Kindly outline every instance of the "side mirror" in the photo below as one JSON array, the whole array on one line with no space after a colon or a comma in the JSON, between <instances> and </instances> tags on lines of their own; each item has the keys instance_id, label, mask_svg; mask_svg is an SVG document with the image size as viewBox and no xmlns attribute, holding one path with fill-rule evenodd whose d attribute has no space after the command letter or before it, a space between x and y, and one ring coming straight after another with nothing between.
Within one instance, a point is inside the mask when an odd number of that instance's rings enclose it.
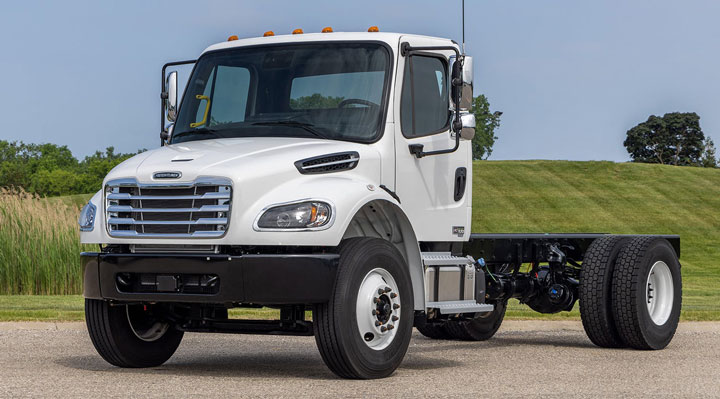
<instances>
[{"instance_id":1,"label":"side mirror","mask_svg":"<svg viewBox=\"0 0 720 399\"><path fill-rule=\"evenodd\" d=\"M173 122L177 119L177 72L173 71L168 74L166 81L166 90L167 96L165 100L165 106L167 114L167 120Z\"/></svg>"},{"instance_id":2,"label":"side mirror","mask_svg":"<svg viewBox=\"0 0 720 399\"><path fill-rule=\"evenodd\" d=\"M461 63L455 62L455 60L451 59L452 65L452 75L451 79L452 85L452 96L453 106L457 102L462 110L471 110L473 103L473 61L471 56L463 56Z\"/></svg>"},{"instance_id":3,"label":"side mirror","mask_svg":"<svg viewBox=\"0 0 720 399\"><path fill-rule=\"evenodd\" d=\"M461 116L462 127L460 133L461 139L469 141L473 139L475 135L475 131L476 123L475 115L471 113L462 113Z\"/></svg>"}]
</instances>

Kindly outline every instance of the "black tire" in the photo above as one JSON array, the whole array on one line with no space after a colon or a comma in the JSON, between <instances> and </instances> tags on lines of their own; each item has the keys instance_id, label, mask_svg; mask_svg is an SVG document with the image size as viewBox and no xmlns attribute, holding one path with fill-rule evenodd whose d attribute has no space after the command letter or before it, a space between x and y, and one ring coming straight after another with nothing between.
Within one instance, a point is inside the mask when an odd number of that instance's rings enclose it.
<instances>
[{"instance_id":1,"label":"black tire","mask_svg":"<svg viewBox=\"0 0 720 399\"><path fill-rule=\"evenodd\" d=\"M682 287L680 263L673 248L666 239L655 237L646 236L633 238L620 252L616 264L612 287L613 317L616 323L617 330L623 342L628 346L636 349L653 350L661 349L667 346L672 339L678 326L681 308L682 296ZM669 270L668 279L672 281L672 289L665 290L666 293L672 292L672 304L668 306L667 320L658 325L653 320L648 307L648 278L654 265L660 265L663 261ZM659 291L654 294L658 296L664 294Z\"/></svg>"},{"instance_id":2,"label":"black tire","mask_svg":"<svg viewBox=\"0 0 720 399\"><path fill-rule=\"evenodd\" d=\"M382 378L391 375L402 361L407 350L412 332L414 311L412 287L408 269L402 256L392 244L382 239L370 238L353 238L343 242L340 247L340 259L332 296L328 303L314 305L313 317L316 342L325 364L337 375L344 378L363 379ZM356 306L361 283L371 270L380 267L390 273L396 284L401 305L396 311L400 318L395 324L395 336L385 349L376 350L368 346L361 335L356 318Z\"/></svg>"},{"instance_id":3,"label":"black tire","mask_svg":"<svg viewBox=\"0 0 720 399\"><path fill-rule=\"evenodd\" d=\"M625 346L617 330L612 314L612 283L616 260L619 253L623 246L629 242L630 238L621 236L606 236L594 240L586 252L582 265L579 292L579 306L582 323L588 337L596 346L608 348L620 348Z\"/></svg>"},{"instance_id":4,"label":"black tire","mask_svg":"<svg viewBox=\"0 0 720 399\"><path fill-rule=\"evenodd\" d=\"M451 338L450 334L447 331L446 327L447 321L442 321L444 322L426 323L416 325L416 329L424 336L431 339L447 339Z\"/></svg>"},{"instance_id":5,"label":"black tire","mask_svg":"<svg viewBox=\"0 0 720 399\"><path fill-rule=\"evenodd\" d=\"M500 301L494 304L495 308L492 312L476 313L474 318L470 320L451 320L447 322L446 327L447 331L452 338L460 340L471 341L484 341L493 337L500 327L504 318L507 306L507 301Z\"/></svg>"},{"instance_id":6,"label":"black tire","mask_svg":"<svg viewBox=\"0 0 720 399\"><path fill-rule=\"evenodd\" d=\"M142 340L136 335L129 321L128 306L110 306L107 301L90 299L85 299L85 306L86 323L91 340L98 353L109 363L119 367L132 368L153 367L161 365L173 355L182 340L183 332L175 329L171 325L151 341ZM131 312L135 312L134 308Z\"/></svg>"}]
</instances>

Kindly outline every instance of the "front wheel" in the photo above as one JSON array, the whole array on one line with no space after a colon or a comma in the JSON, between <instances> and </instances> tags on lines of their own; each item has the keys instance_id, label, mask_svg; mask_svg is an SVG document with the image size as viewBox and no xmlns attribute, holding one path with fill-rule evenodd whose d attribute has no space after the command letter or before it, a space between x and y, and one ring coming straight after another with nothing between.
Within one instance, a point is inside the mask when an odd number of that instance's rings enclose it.
<instances>
[{"instance_id":1,"label":"front wheel","mask_svg":"<svg viewBox=\"0 0 720 399\"><path fill-rule=\"evenodd\" d=\"M337 375L344 378L368 379L387 377L399 366L407 350L411 336L413 323L413 293L408 270L403 257L392 244L382 239L366 238L354 238L341 243L340 258L333 295L328 303L315 305L313 316L316 342L325 363Z\"/></svg>"},{"instance_id":2,"label":"front wheel","mask_svg":"<svg viewBox=\"0 0 720 399\"><path fill-rule=\"evenodd\" d=\"M85 306L86 323L91 340L98 353L109 363L119 367L135 368L159 366L169 359L174 353L182 340L183 332L175 329L173 325L159 317L155 313L155 307L148 305L111 305L108 301L89 299L85 299Z\"/></svg>"}]
</instances>

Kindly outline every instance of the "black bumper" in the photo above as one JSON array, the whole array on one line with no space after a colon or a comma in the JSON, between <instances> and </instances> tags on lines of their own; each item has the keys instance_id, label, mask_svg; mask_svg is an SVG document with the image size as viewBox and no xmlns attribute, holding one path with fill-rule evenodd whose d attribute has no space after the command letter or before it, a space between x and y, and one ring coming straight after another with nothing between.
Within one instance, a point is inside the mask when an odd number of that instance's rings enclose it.
<instances>
[{"instance_id":1,"label":"black bumper","mask_svg":"<svg viewBox=\"0 0 720 399\"><path fill-rule=\"evenodd\" d=\"M322 303L328 301L332 292L339 256L335 254L303 254L291 255L263 254L234 256L210 254L134 254L82 253L85 260L83 294L86 298L125 301L205 303L293 304L305 304Z\"/></svg>"}]
</instances>

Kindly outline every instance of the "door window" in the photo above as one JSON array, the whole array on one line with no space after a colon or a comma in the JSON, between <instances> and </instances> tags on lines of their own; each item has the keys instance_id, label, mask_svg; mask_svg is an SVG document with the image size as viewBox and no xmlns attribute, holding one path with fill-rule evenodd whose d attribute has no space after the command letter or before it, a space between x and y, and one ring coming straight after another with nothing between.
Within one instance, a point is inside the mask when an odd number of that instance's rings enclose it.
<instances>
[{"instance_id":1,"label":"door window","mask_svg":"<svg viewBox=\"0 0 720 399\"><path fill-rule=\"evenodd\" d=\"M423 136L441 132L447 130L450 118L446 62L442 58L415 55L408 58L405 64L405 68L401 102L401 129L404 136L409 138Z\"/></svg>"}]
</instances>

